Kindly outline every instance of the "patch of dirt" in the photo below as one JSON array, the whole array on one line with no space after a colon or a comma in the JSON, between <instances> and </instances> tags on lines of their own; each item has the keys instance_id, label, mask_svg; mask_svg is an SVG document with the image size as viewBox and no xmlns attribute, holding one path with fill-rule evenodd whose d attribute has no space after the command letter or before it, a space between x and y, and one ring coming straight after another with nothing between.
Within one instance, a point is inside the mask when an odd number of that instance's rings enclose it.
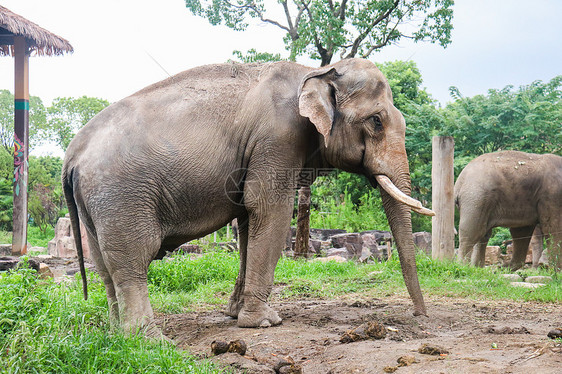
<instances>
[{"instance_id":1,"label":"patch of dirt","mask_svg":"<svg viewBox=\"0 0 562 374\"><path fill-rule=\"evenodd\" d=\"M201 357L208 357L221 364L231 366L236 372L265 373L286 372L301 372L306 374L347 373L383 373L388 370L399 373L560 373L562 366L562 345L547 337L548 332L562 325L562 306L558 304L547 304L500 301L470 301L452 298L435 298L426 300L430 317L413 317L410 300L393 298L373 300L375 301L303 300L271 303L283 319L282 325L263 329L244 329L236 327L236 320L226 316L220 310L171 315L158 315L158 322L167 336L175 341L177 346ZM386 338L378 340L370 339L341 343L340 338L348 331L373 320L387 328ZM211 352L211 342L220 340L227 342L242 340L247 344L246 356L230 353L213 356ZM423 354L418 351L424 344L449 353ZM282 360L293 363L289 366L278 368ZM409 357L408 364L404 364L404 357Z\"/></svg>"}]
</instances>

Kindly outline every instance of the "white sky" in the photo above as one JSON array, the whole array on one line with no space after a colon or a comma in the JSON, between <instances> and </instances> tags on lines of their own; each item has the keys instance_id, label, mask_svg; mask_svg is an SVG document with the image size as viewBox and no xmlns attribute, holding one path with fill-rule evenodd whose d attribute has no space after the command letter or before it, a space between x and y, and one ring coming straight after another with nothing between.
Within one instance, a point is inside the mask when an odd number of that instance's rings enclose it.
<instances>
[{"instance_id":1,"label":"white sky","mask_svg":"<svg viewBox=\"0 0 562 374\"><path fill-rule=\"evenodd\" d=\"M75 53L59 57L32 57L30 64L30 93L43 99L45 104L58 97L87 95L106 99L114 102L152 83L189 68L203 64L224 62L232 57L232 49L246 51L251 48L287 56L282 40L283 32L275 26L257 23L245 32L235 32L223 26L212 26L204 19L192 16L185 6L184 0L0 0L1 5L66 39L73 45ZM456 85L464 96L485 94L489 88L502 88L510 83L516 87L537 80L547 81L562 73L562 0L455 0L452 43L445 49L437 45L405 42L386 48L370 57L375 62L413 59L420 69L428 92L443 104L450 100L448 86ZM0 57L0 89L8 89L13 92L13 58ZM320 62L301 59L302 63L316 67ZM277 8L276 0L265 0L270 2Z\"/></svg>"}]
</instances>

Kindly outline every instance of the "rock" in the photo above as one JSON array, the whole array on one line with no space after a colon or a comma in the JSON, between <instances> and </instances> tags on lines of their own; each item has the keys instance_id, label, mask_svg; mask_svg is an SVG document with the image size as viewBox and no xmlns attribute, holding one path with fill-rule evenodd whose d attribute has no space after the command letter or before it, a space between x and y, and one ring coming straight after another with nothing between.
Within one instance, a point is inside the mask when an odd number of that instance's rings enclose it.
<instances>
[{"instance_id":1,"label":"rock","mask_svg":"<svg viewBox=\"0 0 562 374\"><path fill-rule=\"evenodd\" d=\"M48 265L44 263L40 263L39 265L39 269L38 273L40 278L45 279L50 278L54 278L54 274L53 273Z\"/></svg>"},{"instance_id":2,"label":"rock","mask_svg":"<svg viewBox=\"0 0 562 374\"><path fill-rule=\"evenodd\" d=\"M360 232L360 235L369 234L375 235L375 239L379 245L382 244L386 243L387 241L391 241L393 238L391 232L387 231L377 230L367 230L369 231L364 231Z\"/></svg>"},{"instance_id":3,"label":"rock","mask_svg":"<svg viewBox=\"0 0 562 374\"><path fill-rule=\"evenodd\" d=\"M55 238L48 243L48 254L57 257L77 257L77 252L75 246L75 242L71 228L71 222L69 217L61 217L57 222L55 229ZM86 230L82 223L80 223L81 240L82 244L83 254L85 258L89 258L90 256L89 246L87 240Z\"/></svg>"},{"instance_id":4,"label":"rock","mask_svg":"<svg viewBox=\"0 0 562 374\"><path fill-rule=\"evenodd\" d=\"M538 288L542 286L545 286L546 284L537 283L519 282L512 282L510 283L512 286L528 288L531 289Z\"/></svg>"},{"instance_id":5,"label":"rock","mask_svg":"<svg viewBox=\"0 0 562 374\"><path fill-rule=\"evenodd\" d=\"M341 256L333 255L335 256L323 257L319 257L314 259L314 261L323 262L333 261L341 263L343 262L347 262L348 261L347 258L345 258Z\"/></svg>"},{"instance_id":6,"label":"rock","mask_svg":"<svg viewBox=\"0 0 562 374\"><path fill-rule=\"evenodd\" d=\"M51 255L46 254L43 254L35 256L39 259L44 259L44 260L48 259L52 259L54 257Z\"/></svg>"},{"instance_id":7,"label":"rock","mask_svg":"<svg viewBox=\"0 0 562 374\"><path fill-rule=\"evenodd\" d=\"M524 280L517 274L502 274L501 276L508 280L508 281L515 282L520 282Z\"/></svg>"},{"instance_id":8,"label":"rock","mask_svg":"<svg viewBox=\"0 0 562 374\"><path fill-rule=\"evenodd\" d=\"M362 340L375 339L384 339L386 336L386 328L380 322L376 321L370 321L359 326L351 330L346 331L341 337L340 340L341 343L348 343Z\"/></svg>"},{"instance_id":9,"label":"rock","mask_svg":"<svg viewBox=\"0 0 562 374\"><path fill-rule=\"evenodd\" d=\"M346 248L351 257L359 258L361 254L363 243L363 241L360 234L356 233L349 233L345 234L341 234L335 235L331 237L332 243L335 248Z\"/></svg>"},{"instance_id":10,"label":"rock","mask_svg":"<svg viewBox=\"0 0 562 374\"><path fill-rule=\"evenodd\" d=\"M413 233L413 235L414 245L419 249L423 251L428 255L432 255L432 238L431 233L427 232L415 232L417 233Z\"/></svg>"},{"instance_id":11,"label":"rock","mask_svg":"<svg viewBox=\"0 0 562 374\"><path fill-rule=\"evenodd\" d=\"M336 256L345 257L343 258L348 259L352 257L346 248L331 248L326 251L326 255L327 257Z\"/></svg>"},{"instance_id":12,"label":"rock","mask_svg":"<svg viewBox=\"0 0 562 374\"><path fill-rule=\"evenodd\" d=\"M5 271L16 268L19 262L19 257L11 256L3 256L5 257L0 257L0 271Z\"/></svg>"},{"instance_id":13,"label":"rock","mask_svg":"<svg viewBox=\"0 0 562 374\"><path fill-rule=\"evenodd\" d=\"M343 234L347 232L346 230L338 229L319 229L311 228L310 231L310 237L313 239L318 240L325 241L329 240L331 236L337 235L339 234ZM293 236L294 238L294 233Z\"/></svg>"},{"instance_id":14,"label":"rock","mask_svg":"<svg viewBox=\"0 0 562 374\"><path fill-rule=\"evenodd\" d=\"M311 239L309 239L309 251L315 253L315 254L319 254L321 250L322 242L321 240Z\"/></svg>"},{"instance_id":15,"label":"rock","mask_svg":"<svg viewBox=\"0 0 562 374\"><path fill-rule=\"evenodd\" d=\"M525 282L530 283L540 283L544 284L548 283L552 281L552 277L548 276L530 276L525 278Z\"/></svg>"},{"instance_id":16,"label":"rock","mask_svg":"<svg viewBox=\"0 0 562 374\"><path fill-rule=\"evenodd\" d=\"M10 244L0 244L0 256L11 256L12 245Z\"/></svg>"},{"instance_id":17,"label":"rock","mask_svg":"<svg viewBox=\"0 0 562 374\"><path fill-rule=\"evenodd\" d=\"M375 235L370 233L366 233L361 235L363 242L363 249L367 248L370 252L372 257L377 260L380 261L383 259L383 255L382 251L377 242L376 239ZM363 252L362 254L361 258L362 256L363 258Z\"/></svg>"},{"instance_id":18,"label":"rock","mask_svg":"<svg viewBox=\"0 0 562 374\"><path fill-rule=\"evenodd\" d=\"M358 262L364 263L368 262L368 261L373 259L373 256L371 252L368 247L364 247L363 246L361 255L358 260L360 261Z\"/></svg>"},{"instance_id":19,"label":"rock","mask_svg":"<svg viewBox=\"0 0 562 374\"><path fill-rule=\"evenodd\" d=\"M21 264L22 261L20 257L14 256L4 256L0 258L0 271L5 271L18 268ZM39 262L31 258L27 260L29 268L39 271Z\"/></svg>"},{"instance_id":20,"label":"rock","mask_svg":"<svg viewBox=\"0 0 562 374\"><path fill-rule=\"evenodd\" d=\"M500 262L501 248L498 246L487 246L485 256L485 265L495 265L499 263Z\"/></svg>"},{"instance_id":21,"label":"rock","mask_svg":"<svg viewBox=\"0 0 562 374\"><path fill-rule=\"evenodd\" d=\"M46 248L42 247L32 247L28 249L28 252L30 256L34 256L34 257L38 255L39 254L43 254L41 253L46 252Z\"/></svg>"},{"instance_id":22,"label":"rock","mask_svg":"<svg viewBox=\"0 0 562 374\"><path fill-rule=\"evenodd\" d=\"M428 343L424 343L419 349L418 347L418 352L422 354L434 355L449 354L449 351L442 347L437 345L432 345Z\"/></svg>"},{"instance_id":23,"label":"rock","mask_svg":"<svg viewBox=\"0 0 562 374\"><path fill-rule=\"evenodd\" d=\"M397 369L398 371L398 366L385 366L383 369L384 372L387 373L394 373Z\"/></svg>"}]
</instances>

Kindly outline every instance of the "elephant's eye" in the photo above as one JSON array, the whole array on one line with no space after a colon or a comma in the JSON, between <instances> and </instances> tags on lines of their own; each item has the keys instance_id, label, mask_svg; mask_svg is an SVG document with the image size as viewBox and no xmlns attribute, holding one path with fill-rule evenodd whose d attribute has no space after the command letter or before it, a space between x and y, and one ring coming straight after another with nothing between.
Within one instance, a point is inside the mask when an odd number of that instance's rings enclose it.
<instances>
[{"instance_id":1,"label":"elephant's eye","mask_svg":"<svg viewBox=\"0 0 562 374\"><path fill-rule=\"evenodd\" d=\"M371 116L370 121L373 125L375 130L382 130L383 126L381 119L378 115L376 115L372 117Z\"/></svg>"}]
</instances>

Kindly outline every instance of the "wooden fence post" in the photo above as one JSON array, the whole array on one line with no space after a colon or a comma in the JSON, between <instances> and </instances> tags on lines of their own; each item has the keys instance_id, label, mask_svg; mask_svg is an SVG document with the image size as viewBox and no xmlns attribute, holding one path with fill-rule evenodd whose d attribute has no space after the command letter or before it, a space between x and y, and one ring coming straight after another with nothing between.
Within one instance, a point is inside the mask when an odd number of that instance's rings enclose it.
<instances>
[{"instance_id":1,"label":"wooden fence post","mask_svg":"<svg viewBox=\"0 0 562 374\"><path fill-rule=\"evenodd\" d=\"M305 187L301 187L298 192L298 202L297 225L294 256L297 257L308 257L309 247L309 222L310 212L311 192L310 185Z\"/></svg>"},{"instance_id":2,"label":"wooden fence post","mask_svg":"<svg viewBox=\"0 0 562 374\"><path fill-rule=\"evenodd\" d=\"M432 219L432 259L445 259L452 260L454 257L454 203L453 199L454 189L454 142L453 137L447 136L434 136L432 143L432 209L436 214Z\"/></svg>"}]
</instances>

